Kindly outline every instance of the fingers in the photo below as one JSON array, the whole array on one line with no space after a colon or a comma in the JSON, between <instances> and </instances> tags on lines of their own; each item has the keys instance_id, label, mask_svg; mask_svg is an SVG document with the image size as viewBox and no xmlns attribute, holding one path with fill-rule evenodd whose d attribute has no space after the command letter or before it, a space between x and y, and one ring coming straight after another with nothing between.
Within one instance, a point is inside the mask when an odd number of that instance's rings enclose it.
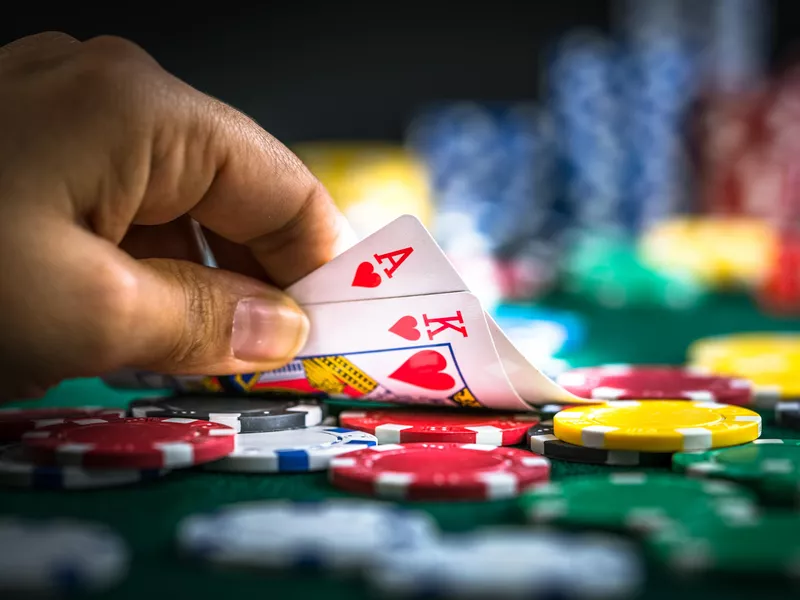
<instances>
[{"instance_id":1,"label":"fingers","mask_svg":"<svg viewBox=\"0 0 800 600\"><path fill-rule=\"evenodd\" d=\"M287 296L278 290L248 277L178 259L148 259L137 261L107 242L80 230L70 230L62 234L74 249L40 262L44 268L39 276L49 285L39 290L19 290L19 296L31 306L44 306L35 295L57 291L62 301L51 304L47 314L34 315L22 325L29 329L23 336L35 338L39 327L56 332L70 331L70 339L53 341L55 359L67 347L76 363L89 365L92 372L76 374L94 375L126 366L168 373L199 374L235 373L274 369L283 365L301 349L308 332L308 320L298 306ZM44 320L69 325L48 327Z\"/></svg>"},{"instance_id":2,"label":"fingers","mask_svg":"<svg viewBox=\"0 0 800 600\"><path fill-rule=\"evenodd\" d=\"M346 235L345 222L326 190L295 155L246 116L223 104L207 98L196 99L200 106L197 110L184 112L180 126L188 132L201 130L213 131L204 141L205 154L184 162L182 177L192 181L207 181L208 185L197 198L166 198L162 194L146 197L136 219L151 219L169 204L182 203L179 210L187 212L207 229L228 241L247 246L269 278L281 287L287 286L335 257L340 249L342 236Z\"/></svg>"},{"instance_id":3,"label":"fingers","mask_svg":"<svg viewBox=\"0 0 800 600\"><path fill-rule=\"evenodd\" d=\"M335 257L344 244L352 243L352 232L326 190L317 179L292 152L248 117L223 103L204 95L176 80L171 79L169 94L162 94L169 102L147 115L158 120L153 125L154 135L166 148L154 147L162 164L157 172L153 173L135 218L136 223L163 223L181 214L189 214L207 229L228 241L248 247L269 278L281 287L287 286Z\"/></svg>"},{"instance_id":4,"label":"fingers","mask_svg":"<svg viewBox=\"0 0 800 600\"><path fill-rule=\"evenodd\" d=\"M98 38L78 44L68 37L50 33L6 46L0 56L0 127L6 135L0 136L1 196L0 274L17 285L0 287L4 334L0 348L9 357L0 370L43 387L64 377L89 376L128 365L168 373L233 373L274 369L286 363L303 346L309 323L296 305L282 293L253 278L180 260L186 250L180 243L172 247L169 260L136 260L117 247L132 224L157 225L151 234L170 230L181 234L188 214L215 234L225 266L243 265L232 245L247 247L255 260L241 269L285 287L334 257L355 238L325 189L294 154L245 115L173 78L139 47L118 38ZM142 258L153 244L135 230L123 245Z\"/></svg>"},{"instance_id":5,"label":"fingers","mask_svg":"<svg viewBox=\"0 0 800 600\"><path fill-rule=\"evenodd\" d=\"M16 160L47 164L50 173L61 173L66 181L58 183L70 191L75 210L101 236L118 244L130 224L161 225L187 214L224 239L248 247L259 265L278 286L285 287L336 256L347 233L345 222L326 190L293 153L246 115L204 94L166 72L140 47L119 37L101 36L76 45L58 34L18 42L3 64L25 52L39 56L47 54L45 47L74 47L59 73L45 79L55 87L44 94L31 84L40 115L29 115L18 103L10 119L27 119L48 131L48 140L59 139L60 143L43 143ZM59 99L39 106L43 97Z\"/></svg>"},{"instance_id":6,"label":"fingers","mask_svg":"<svg viewBox=\"0 0 800 600\"><path fill-rule=\"evenodd\" d=\"M135 276L138 300L133 305L129 328L124 337L131 341L130 356L123 359L125 364L165 373L216 374L275 369L287 363L304 345L308 331L308 320L292 300L276 289L240 275L183 261L157 259L142 261L130 267Z\"/></svg>"},{"instance_id":7,"label":"fingers","mask_svg":"<svg viewBox=\"0 0 800 600\"><path fill-rule=\"evenodd\" d=\"M137 261L112 244L83 229L66 226L59 218L38 219L35 227L23 221L19 228L0 238L0 273L15 285L0 286L3 334L0 338L0 375L13 397L20 397L30 389L43 389L65 378L96 376L125 366L167 373L198 374L224 374L276 369L288 362L304 345L308 330L307 318L291 299L275 288L241 275L180 260L161 259ZM34 235L25 253L18 252L22 242Z\"/></svg>"},{"instance_id":8,"label":"fingers","mask_svg":"<svg viewBox=\"0 0 800 600\"><path fill-rule=\"evenodd\" d=\"M200 204L192 210L192 215L206 227L229 240L247 245L272 280L281 286L287 286L335 257L341 225L339 212L325 189L290 152L276 141L267 142L271 147L265 151L260 143L255 152L247 147L250 136L241 137L241 130L237 127L225 132L221 143L231 157Z\"/></svg>"}]
</instances>

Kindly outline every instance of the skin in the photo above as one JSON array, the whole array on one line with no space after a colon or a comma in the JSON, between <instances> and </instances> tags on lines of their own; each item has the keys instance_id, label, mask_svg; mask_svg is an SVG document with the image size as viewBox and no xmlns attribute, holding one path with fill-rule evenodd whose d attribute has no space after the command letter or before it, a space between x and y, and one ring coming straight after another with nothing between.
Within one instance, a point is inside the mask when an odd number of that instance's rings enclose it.
<instances>
[{"instance_id":1,"label":"skin","mask_svg":"<svg viewBox=\"0 0 800 600\"><path fill-rule=\"evenodd\" d=\"M298 306L280 290L336 256L349 232L326 190L293 153L244 114L196 90L164 70L139 46L118 37L97 37L82 43L63 33L41 33L0 47L0 236L0 370L2 399L36 396L65 378L95 376L123 367L187 374L236 373L277 368L290 360L305 343L309 323ZM202 267L191 233L191 217L203 226L220 268Z\"/></svg>"}]
</instances>

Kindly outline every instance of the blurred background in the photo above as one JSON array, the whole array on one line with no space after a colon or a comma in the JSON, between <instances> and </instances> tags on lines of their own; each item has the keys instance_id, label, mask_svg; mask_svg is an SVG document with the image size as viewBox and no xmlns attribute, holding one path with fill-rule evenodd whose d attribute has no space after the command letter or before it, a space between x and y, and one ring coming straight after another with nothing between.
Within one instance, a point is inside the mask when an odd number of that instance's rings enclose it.
<instances>
[{"instance_id":1,"label":"blurred background","mask_svg":"<svg viewBox=\"0 0 800 600\"><path fill-rule=\"evenodd\" d=\"M519 5L497 1L474 8L442 6L277 3L256 7L235 4L206 10L94 8L20 8L0 21L0 43L41 30L59 29L82 39L107 32L137 41L168 69L194 86L241 109L293 149L321 179L362 237L402 214L413 213L425 223L477 295L521 349L539 365L584 343L587 314L597 310L624 316L640 309L698 316L697 310L725 294L786 326L800 314L800 183L794 161L800 147L800 64L796 63L799 10L794 3L760 0L562 0Z\"/></svg>"}]
</instances>

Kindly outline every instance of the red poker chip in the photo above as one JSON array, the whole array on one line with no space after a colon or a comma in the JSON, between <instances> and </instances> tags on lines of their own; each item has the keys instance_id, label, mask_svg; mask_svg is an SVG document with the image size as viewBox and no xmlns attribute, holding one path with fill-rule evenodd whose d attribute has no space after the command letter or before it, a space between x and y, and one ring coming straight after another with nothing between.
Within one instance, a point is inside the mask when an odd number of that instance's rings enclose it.
<instances>
[{"instance_id":1,"label":"red poker chip","mask_svg":"<svg viewBox=\"0 0 800 600\"><path fill-rule=\"evenodd\" d=\"M703 401L737 405L751 405L753 393L752 383L746 379L709 374L703 370L684 367L653 365L628 365L622 364L580 368L563 372L555 379L559 384L570 392L581 398L603 400L632 399L642 400L651 399L684 399L692 401Z\"/></svg>"},{"instance_id":2,"label":"red poker chip","mask_svg":"<svg viewBox=\"0 0 800 600\"><path fill-rule=\"evenodd\" d=\"M234 450L236 429L221 424L202 420L178 418L164 418L142 417L111 420L91 418L73 420L27 432L21 440L29 450L32 460L45 464L71 465L104 468L158 469L187 467L223 458Z\"/></svg>"},{"instance_id":3,"label":"red poker chip","mask_svg":"<svg viewBox=\"0 0 800 600\"><path fill-rule=\"evenodd\" d=\"M462 411L400 410L387 409L364 411L345 411L339 414L340 426L366 432L376 436L379 444L424 442L473 443L500 446L520 444L525 438L527 429L539 422L539 416L535 413L524 413L514 414Z\"/></svg>"},{"instance_id":4,"label":"red poker chip","mask_svg":"<svg viewBox=\"0 0 800 600\"><path fill-rule=\"evenodd\" d=\"M529 486L549 479L550 461L544 457L521 449L475 444L431 443L378 445L335 458L330 462L329 479L333 485L350 492L399 500L490 500L516 497Z\"/></svg>"},{"instance_id":5,"label":"red poker chip","mask_svg":"<svg viewBox=\"0 0 800 600\"><path fill-rule=\"evenodd\" d=\"M27 432L38 428L55 424L70 419L95 417L109 420L123 417L126 409L95 406L74 406L72 407L56 407L27 409L23 408L10 408L0 409L0 442L18 441Z\"/></svg>"}]
</instances>

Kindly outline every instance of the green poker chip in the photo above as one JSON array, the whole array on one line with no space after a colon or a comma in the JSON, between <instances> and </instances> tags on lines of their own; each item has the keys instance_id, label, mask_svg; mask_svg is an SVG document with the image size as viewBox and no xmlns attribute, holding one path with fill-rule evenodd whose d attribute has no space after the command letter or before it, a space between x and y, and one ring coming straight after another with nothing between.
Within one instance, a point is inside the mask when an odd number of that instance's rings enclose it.
<instances>
[{"instance_id":1,"label":"green poker chip","mask_svg":"<svg viewBox=\"0 0 800 600\"><path fill-rule=\"evenodd\" d=\"M519 501L526 518L533 523L618 532L628 532L645 535L681 526L691 529L693 523L756 513L755 495L749 490L728 481L689 478L671 474L655 474L635 472L621 472L608 475L582 477L534 486L522 494Z\"/></svg>"},{"instance_id":2,"label":"green poker chip","mask_svg":"<svg viewBox=\"0 0 800 600\"><path fill-rule=\"evenodd\" d=\"M685 575L712 573L735 575L751 575L784 576L797 580L800 576L800 521L794 513L767 512L734 518L712 520L699 524L692 533L680 528L658 532L648 540L648 546L654 556L673 570Z\"/></svg>"},{"instance_id":3,"label":"green poker chip","mask_svg":"<svg viewBox=\"0 0 800 600\"><path fill-rule=\"evenodd\" d=\"M672 461L674 471L697 477L726 479L751 486L766 499L782 502L795 499L800 478L800 439L758 439L751 443L701 452L674 453Z\"/></svg>"}]
</instances>

